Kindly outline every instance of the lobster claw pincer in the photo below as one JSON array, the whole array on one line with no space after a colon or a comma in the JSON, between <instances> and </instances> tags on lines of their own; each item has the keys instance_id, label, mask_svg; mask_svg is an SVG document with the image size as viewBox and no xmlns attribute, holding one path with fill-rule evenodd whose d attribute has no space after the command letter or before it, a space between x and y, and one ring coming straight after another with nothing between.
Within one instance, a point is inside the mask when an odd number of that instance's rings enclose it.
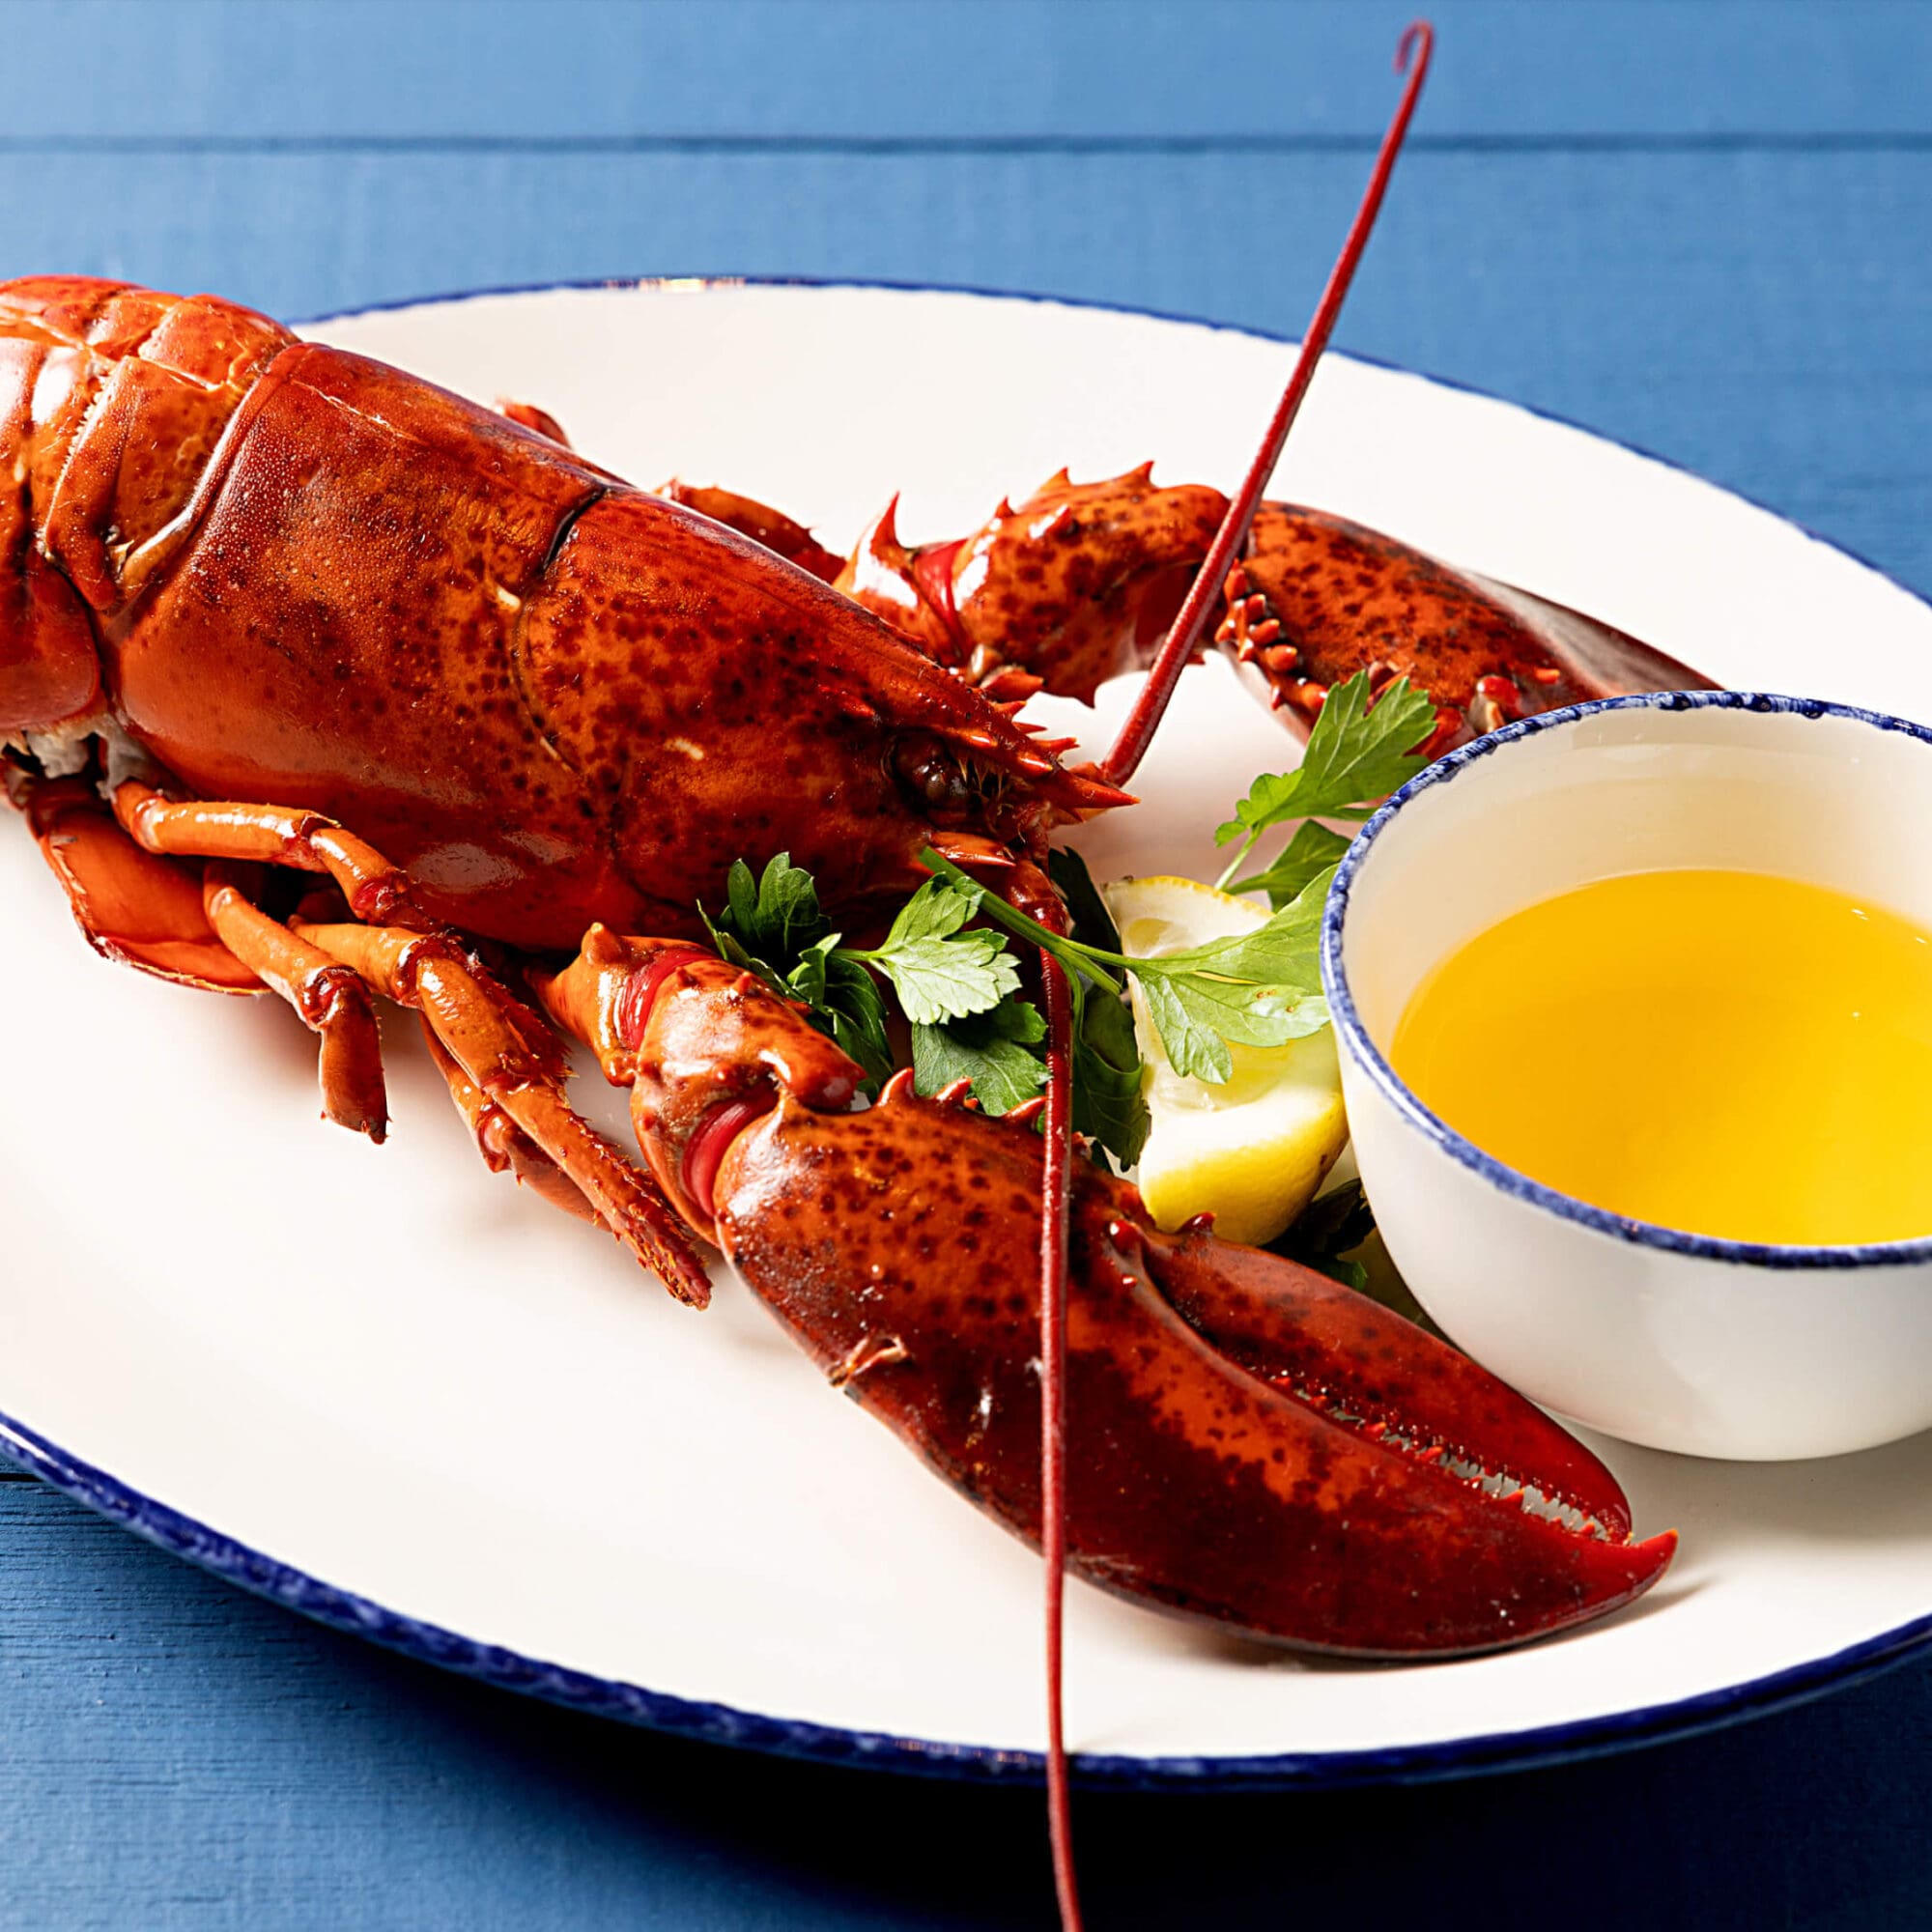
<instances>
[{"instance_id":1,"label":"lobster claw pincer","mask_svg":"<svg viewBox=\"0 0 1932 1932\"><path fill-rule=\"evenodd\" d=\"M1468 1654L1584 1622L1641 1594L1670 1561L1674 1533L1633 1545L1623 1492L1598 1461L1520 1397L1400 1317L1295 1264L1198 1234L1170 1237L1151 1228L1133 1189L1083 1166L1074 1177L1067 1343L1069 1565L1101 1588L1297 1647L1370 1656ZM1039 1145L1030 1130L898 1092L866 1113L824 1116L785 1096L722 1157L716 1188L717 1236L741 1274L847 1393L908 1441L955 1488L1031 1544L1040 1540L1037 1288ZM1524 1490L1548 1498L1565 1516L1536 1513Z\"/></svg>"},{"instance_id":2,"label":"lobster claw pincer","mask_svg":"<svg viewBox=\"0 0 1932 1932\"><path fill-rule=\"evenodd\" d=\"M1491 1649L1568 1627L1630 1602L1671 1559L1674 1533L1632 1543L1629 1506L1610 1473L1578 1441L1475 1364L1378 1304L1298 1264L1195 1231L1160 1234L1131 1185L1078 1162L1072 1179L1066 1337L1069 1564L1088 1580L1119 1594L1287 1645L1363 1656L1454 1655ZM724 1254L833 1381L913 1446L953 1488L1035 1546L1042 1523L1038 1360L1042 1143L1030 1126L914 1094L899 1074L873 1106L855 1109L861 1072L835 1044L752 975L678 943L623 939L597 929L573 966L538 984L550 1012L597 1050L608 1073L633 1085L632 1115L647 1160L681 1214Z\"/></svg>"}]
</instances>

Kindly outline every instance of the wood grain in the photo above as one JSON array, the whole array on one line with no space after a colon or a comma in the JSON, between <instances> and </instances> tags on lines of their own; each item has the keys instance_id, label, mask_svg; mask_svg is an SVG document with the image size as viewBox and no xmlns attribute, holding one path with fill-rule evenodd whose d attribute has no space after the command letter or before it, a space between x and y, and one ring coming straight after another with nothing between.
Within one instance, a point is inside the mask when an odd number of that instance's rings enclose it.
<instances>
[{"instance_id":1,"label":"wood grain","mask_svg":"<svg viewBox=\"0 0 1932 1932\"><path fill-rule=\"evenodd\" d=\"M323 1631L166 1557L33 1482L0 1484L0 1738L5 1738L6 1802L0 1808L0 1928L103 1927L157 1932L332 1927L526 1932L532 1927L787 1928L1044 1928L1050 1921L1038 1797L766 1760L626 1730L477 1687ZM1075 1799L1093 1924L1111 1928L1293 1923L1565 1926L1582 1932L1644 1926L1900 1928L1924 1924L1924 1795L1932 1765L1932 1671L1915 1667L1777 1718L1651 1752L1494 1778L1360 1794Z\"/></svg>"},{"instance_id":2,"label":"wood grain","mask_svg":"<svg viewBox=\"0 0 1932 1932\"><path fill-rule=\"evenodd\" d=\"M1356 153L774 154L708 151L563 153L434 151L13 155L0 217L0 273L59 268L218 292L292 317L469 286L661 273L800 273L1029 289L1298 332L1365 173ZM1923 589L1932 582L1932 331L1924 327L1927 276L1920 237L1932 232L1932 152L1607 151L1585 148L1418 153L1406 158L1337 344L1496 391L1657 451L1794 516ZM987 373L959 371L959 404Z\"/></svg>"},{"instance_id":3,"label":"wood grain","mask_svg":"<svg viewBox=\"0 0 1932 1932\"><path fill-rule=\"evenodd\" d=\"M1880 138L1932 134L1926 75L1932 18L1915 0L1833 0L1829 6L1708 0L37 0L9 10L7 138L397 141L838 140L859 142L1373 140L1391 107L1390 54L1406 19L1426 11L1440 29L1442 48L1416 134L1420 140Z\"/></svg>"}]
</instances>

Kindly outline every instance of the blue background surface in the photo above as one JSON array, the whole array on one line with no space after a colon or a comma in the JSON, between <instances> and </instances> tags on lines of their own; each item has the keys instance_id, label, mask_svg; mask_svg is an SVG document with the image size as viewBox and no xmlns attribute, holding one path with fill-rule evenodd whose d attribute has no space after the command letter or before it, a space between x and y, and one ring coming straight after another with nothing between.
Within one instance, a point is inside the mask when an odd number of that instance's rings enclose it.
<instances>
[{"instance_id":1,"label":"blue background surface","mask_svg":"<svg viewBox=\"0 0 1932 1932\"><path fill-rule=\"evenodd\" d=\"M1387 59L1407 12L1376 0L712 0L712 4L18 0L5 10L7 111L0 125L0 275L68 269L219 292L291 317L473 285L638 273L739 272L879 277L1028 288L1297 330L1315 297L1394 94ZM182 1567L31 1481L0 1478L0 1927L1042 1926L1051 1923L1038 1798L766 1761L616 1729L470 1686L337 1637ZM1932 9L1910 1L1440 0L1435 79L1338 341L1570 415L1739 487L1932 591ZM1932 1923L1932 1667L1916 1664L1782 1717L1619 1759L1452 1785L1320 1797L1082 1798L1076 1814L1092 1923L1104 1927L1328 1920L1864 1928ZM962 368L956 396L925 399L936 424L985 378Z\"/></svg>"}]
</instances>

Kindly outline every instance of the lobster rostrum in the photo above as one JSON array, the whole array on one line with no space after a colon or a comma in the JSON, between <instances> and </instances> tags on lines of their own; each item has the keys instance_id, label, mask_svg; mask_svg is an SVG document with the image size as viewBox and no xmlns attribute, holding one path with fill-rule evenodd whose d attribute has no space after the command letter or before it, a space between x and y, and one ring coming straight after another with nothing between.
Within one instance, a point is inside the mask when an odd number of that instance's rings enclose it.
<instances>
[{"instance_id":1,"label":"lobster rostrum","mask_svg":"<svg viewBox=\"0 0 1932 1932\"><path fill-rule=\"evenodd\" d=\"M1094 776L1069 772L1009 713L1029 677L1079 691L1146 655L1226 499L1135 476L1004 513L966 545L895 554L888 522L838 573L796 525L724 493L639 492L570 453L546 419L517 421L209 298L184 301L110 283L46 280L0 286L0 449L19 478L0 556L0 729L16 749L8 782L91 939L112 957L215 991L278 990L322 1037L327 1111L380 1136L384 1119L370 992L413 1005L484 1157L610 1225L690 1301L709 1293L690 1237L718 1246L831 1377L1016 1534L1041 1540L1037 1283L1014 1266L1040 1239L1039 1143L1023 1113L999 1121L893 1082L878 1106L855 1110L861 1070L758 980L693 948L696 910L733 860L789 847L843 919L859 925L908 893L927 844L1042 912L1054 909L1039 859L1048 831L1126 797ZM1280 1258L1153 1226L1130 1185L1082 1163L1072 1185L1067 1392L1081 1420L1066 1518L1072 1567L1101 1586L1281 1641L1373 1656L1487 1649L1599 1614L1643 1590L1669 1559L1671 1538L1632 1543L1627 1503L1599 1462L1485 1373L1377 1305ZM630 1085L647 1179L575 1116L555 1032L513 988L518 964L583 941L572 965L531 973L547 1013ZM1418 624L1406 648L1433 686L1438 640ZM298 911L288 873L326 887ZM1373 630L1357 656L1401 649ZM1336 675L1348 626L1330 613Z\"/></svg>"}]
</instances>

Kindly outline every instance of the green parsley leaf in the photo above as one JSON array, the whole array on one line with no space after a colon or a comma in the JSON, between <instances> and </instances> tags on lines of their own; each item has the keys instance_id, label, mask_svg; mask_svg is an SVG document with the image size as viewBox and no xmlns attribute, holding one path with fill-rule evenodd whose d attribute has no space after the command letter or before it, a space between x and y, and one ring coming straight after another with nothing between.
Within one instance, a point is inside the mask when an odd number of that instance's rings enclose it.
<instances>
[{"instance_id":1,"label":"green parsley leaf","mask_svg":"<svg viewBox=\"0 0 1932 1932\"><path fill-rule=\"evenodd\" d=\"M864 965L844 952L834 950L826 954L822 1002L834 1042L864 1068L869 1088L875 1088L893 1073L895 1063L883 995L874 977Z\"/></svg>"},{"instance_id":2,"label":"green parsley leaf","mask_svg":"<svg viewBox=\"0 0 1932 1932\"><path fill-rule=\"evenodd\" d=\"M1147 1009L1172 1066L1184 1076L1221 1085L1233 1077L1229 1042L1264 1047L1280 1046L1321 1030L1330 1020L1325 1002L1318 995L1299 996L1291 989L1194 976L1145 978L1140 982Z\"/></svg>"},{"instance_id":3,"label":"green parsley leaf","mask_svg":"<svg viewBox=\"0 0 1932 1932\"><path fill-rule=\"evenodd\" d=\"M1151 976L1140 982L1148 1012L1172 1067L1183 1076L1221 1085L1232 1077L1233 1065L1227 1043L1216 1023L1217 1015L1200 1016L1181 991L1184 980Z\"/></svg>"},{"instance_id":4,"label":"green parsley leaf","mask_svg":"<svg viewBox=\"0 0 1932 1932\"><path fill-rule=\"evenodd\" d=\"M700 901L696 909L718 954L729 962L753 972L777 989L782 989L782 982L777 975L760 961L754 959L732 935L711 920Z\"/></svg>"},{"instance_id":5,"label":"green parsley leaf","mask_svg":"<svg viewBox=\"0 0 1932 1932\"><path fill-rule=\"evenodd\" d=\"M891 980L908 1021L927 1025L988 1010L1019 990L1018 969L1000 932L980 930L946 938L922 937L855 955L866 959Z\"/></svg>"},{"instance_id":6,"label":"green parsley leaf","mask_svg":"<svg viewBox=\"0 0 1932 1932\"><path fill-rule=\"evenodd\" d=\"M1245 837L1250 842L1264 831L1293 819L1364 815L1371 805L1407 781L1425 762L1413 749L1429 738L1435 711L1429 697L1403 678L1395 681L1371 707L1368 677L1365 670L1331 688L1310 736L1300 766L1290 774L1263 775L1236 808L1236 817L1217 828L1217 843Z\"/></svg>"},{"instance_id":7,"label":"green parsley leaf","mask_svg":"<svg viewBox=\"0 0 1932 1932\"><path fill-rule=\"evenodd\" d=\"M1232 882L1225 890L1236 893L1264 890L1276 910L1292 902L1313 879L1332 868L1349 848L1350 838L1311 818L1301 825L1275 860L1263 870Z\"/></svg>"},{"instance_id":8,"label":"green parsley leaf","mask_svg":"<svg viewBox=\"0 0 1932 1932\"><path fill-rule=\"evenodd\" d=\"M1073 1087L1072 1126L1126 1168L1137 1162L1151 1123L1142 1091L1142 1065L1130 1009L1125 999L1105 989L1086 985L1077 996L1073 1048Z\"/></svg>"},{"instance_id":9,"label":"green parsley leaf","mask_svg":"<svg viewBox=\"0 0 1932 1932\"><path fill-rule=\"evenodd\" d=\"M768 864L754 886L751 869L742 859L734 861L727 878L727 910L721 921L752 954L774 962L787 959L822 938L831 928L822 914L811 874L791 865L788 853L779 853Z\"/></svg>"},{"instance_id":10,"label":"green parsley leaf","mask_svg":"<svg viewBox=\"0 0 1932 1932\"><path fill-rule=\"evenodd\" d=\"M923 939L944 939L957 932L978 908L978 897L942 878L926 879L896 916L880 951L889 952L901 945Z\"/></svg>"},{"instance_id":11,"label":"green parsley leaf","mask_svg":"<svg viewBox=\"0 0 1932 1932\"><path fill-rule=\"evenodd\" d=\"M812 876L780 853L757 879L742 860L734 862L726 878L726 905L715 922L700 903L697 911L719 955L753 973L779 994L804 1003L811 1025L826 1034L865 1070L868 1088L875 1089L895 1067L883 995L873 975L849 952L840 949L820 909Z\"/></svg>"},{"instance_id":12,"label":"green parsley leaf","mask_svg":"<svg viewBox=\"0 0 1932 1932\"><path fill-rule=\"evenodd\" d=\"M1177 969L1311 994L1320 988L1319 942L1321 918L1334 869L1332 866L1311 879L1294 898L1255 930L1137 963L1136 969L1171 972Z\"/></svg>"},{"instance_id":13,"label":"green parsley leaf","mask_svg":"<svg viewBox=\"0 0 1932 1932\"><path fill-rule=\"evenodd\" d=\"M750 867L743 859L733 860L727 875L726 908L724 917L736 934L758 938L757 898L756 883ZM776 856L767 868L768 874L772 866L788 862L788 853Z\"/></svg>"},{"instance_id":14,"label":"green parsley leaf","mask_svg":"<svg viewBox=\"0 0 1932 1932\"><path fill-rule=\"evenodd\" d=\"M929 1096L961 1079L971 1080L974 1094L988 1115L1001 1116L1035 1096L1045 1087L1045 1065L1039 1055L1030 1050L1045 1037L1045 1022L1037 1008L1029 1002L1009 997L990 1010L935 1024L918 1024L911 1031L916 1092Z\"/></svg>"},{"instance_id":15,"label":"green parsley leaf","mask_svg":"<svg viewBox=\"0 0 1932 1932\"><path fill-rule=\"evenodd\" d=\"M982 895L976 890L962 891L943 877L928 879L903 907L878 949L853 952L852 956L868 962L892 981L907 1019L916 1025L932 1025L993 1009L1018 990L1018 966L1008 952L1006 934L993 930L959 930L978 909Z\"/></svg>"},{"instance_id":16,"label":"green parsley leaf","mask_svg":"<svg viewBox=\"0 0 1932 1932\"><path fill-rule=\"evenodd\" d=\"M1333 868L1311 879L1298 895L1259 928L1177 952L1129 961L1151 1022L1175 1069L1186 1076L1221 1085L1233 1075L1227 1042L1274 1047L1318 1031L1329 1021L1325 1001L1321 1000L1318 947L1321 916Z\"/></svg>"}]
</instances>

